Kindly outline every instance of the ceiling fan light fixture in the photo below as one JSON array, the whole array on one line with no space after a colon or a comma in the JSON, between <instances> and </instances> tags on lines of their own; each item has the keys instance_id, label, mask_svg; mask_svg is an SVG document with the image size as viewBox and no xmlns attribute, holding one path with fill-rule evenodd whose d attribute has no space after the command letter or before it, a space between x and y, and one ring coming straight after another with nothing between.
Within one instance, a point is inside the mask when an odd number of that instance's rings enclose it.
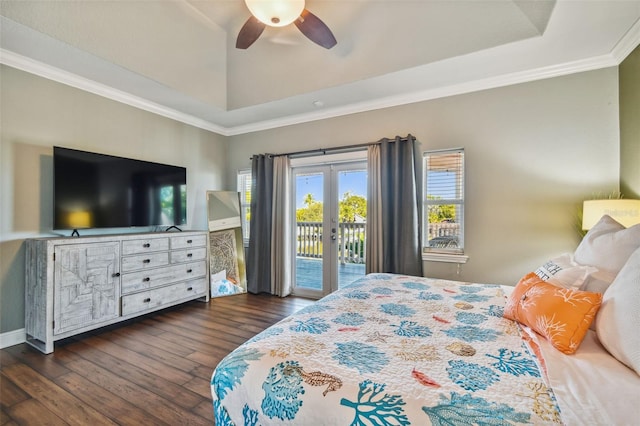
<instances>
[{"instance_id":1,"label":"ceiling fan light fixture","mask_svg":"<svg viewBox=\"0 0 640 426\"><path fill-rule=\"evenodd\" d=\"M305 6L305 0L245 0L246 5L254 17L268 26L280 27L288 25L296 20L301 14Z\"/></svg>"}]
</instances>

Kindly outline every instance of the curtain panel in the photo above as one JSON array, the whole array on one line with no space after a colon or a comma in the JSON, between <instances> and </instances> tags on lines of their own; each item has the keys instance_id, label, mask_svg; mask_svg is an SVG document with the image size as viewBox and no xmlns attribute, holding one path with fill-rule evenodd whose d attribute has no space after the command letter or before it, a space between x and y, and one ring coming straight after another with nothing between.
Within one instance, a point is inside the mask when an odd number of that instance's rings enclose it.
<instances>
[{"instance_id":1,"label":"curtain panel","mask_svg":"<svg viewBox=\"0 0 640 426\"><path fill-rule=\"evenodd\" d=\"M366 227L367 243L365 247L366 253L365 259L366 259L365 269L366 273L379 272L384 271L383 258L382 208L381 184L380 169L380 144L375 144L368 147L368 160L367 164L368 170L367 193L367 214Z\"/></svg>"},{"instance_id":2,"label":"curtain panel","mask_svg":"<svg viewBox=\"0 0 640 426\"><path fill-rule=\"evenodd\" d=\"M267 292L271 294L271 272L272 216L274 183L273 179L274 157L267 155L254 155L252 161L251 206L249 247L247 258L247 291L255 294Z\"/></svg>"},{"instance_id":3,"label":"curtain panel","mask_svg":"<svg viewBox=\"0 0 640 426\"><path fill-rule=\"evenodd\" d=\"M291 223L290 200L290 162L287 156L254 155L252 162L251 208L249 247L247 259L247 290L253 294L268 293L283 297L288 296L292 292L291 269Z\"/></svg>"},{"instance_id":4,"label":"curtain panel","mask_svg":"<svg viewBox=\"0 0 640 426\"><path fill-rule=\"evenodd\" d=\"M272 219L271 272L271 293L278 296L283 297L288 296L292 290L291 272L292 266L291 222L290 193L290 161L288 156L277 156L274 160Z\"/></svg>"},{"instance_id":5,"label":"curtain panel","mask_svg":"<svg viewBox=\"0 0 640 426\"><path fill-rule=\"evenodd\" d=\"M405 138L397 137L393 140L385 138L379 141L379 155L375 145L368 149L369 174L367 224L367 272L386 272L422 276L421 241L421 164L418 148L419 144L413 136L409 135Z\"/></svg>"}]
</instances>

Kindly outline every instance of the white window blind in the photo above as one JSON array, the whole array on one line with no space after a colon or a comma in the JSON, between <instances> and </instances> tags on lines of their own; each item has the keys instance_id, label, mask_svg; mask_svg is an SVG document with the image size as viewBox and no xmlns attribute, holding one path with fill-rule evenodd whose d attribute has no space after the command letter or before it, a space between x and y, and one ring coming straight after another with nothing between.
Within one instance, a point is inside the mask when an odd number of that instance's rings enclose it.
<instances>
[{"instance_id":1,"label":"white window blind","mask_svg":"<svg viewBox=\"0 0 640 426\"><path fill-rule=\"evenodd\" d=\"M237 189L240 194L240 201L243 238L245 245L247 245L249 241L250 230L249 226L250 222L251 187L252 179L251 170L240 170L237 175Z\"/></svg>"},{"instance_id":2,"label":"white window blind","mask_svg":"<svg viewBox=\"0 0 640 426\"><path fill-rule=\"evenodd\" d=\"M424 231L423 239L425 252L439 252L455 254L462 254L464 250L464 149L453 149L452 150L430 151L423 153L424 193L423 205Z\"/></svg>"}]
</instances>

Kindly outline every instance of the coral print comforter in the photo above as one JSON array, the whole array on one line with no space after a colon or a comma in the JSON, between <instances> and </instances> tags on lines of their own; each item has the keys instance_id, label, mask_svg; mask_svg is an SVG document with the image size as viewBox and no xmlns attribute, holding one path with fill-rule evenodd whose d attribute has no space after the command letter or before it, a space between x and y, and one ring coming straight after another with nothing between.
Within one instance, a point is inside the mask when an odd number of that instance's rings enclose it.
<instances>
[{"instance_id":1,"label":"coral print comforter","mask_svg":"<svg viewBox=\"0 0 640 426\"><path fill-rule=\"evenodd\" d=\"M545 383L539 360L523 339L517 324L502 317L505 298L500 286L464 283L388 274L370 274L274 325L241 346L221 361L214 371L211 384L216 425L260 425L283 424L308 425L450 425L461 424L496 425L560 423L560 415L553 392Z\"/></svg>"}]
</instances>

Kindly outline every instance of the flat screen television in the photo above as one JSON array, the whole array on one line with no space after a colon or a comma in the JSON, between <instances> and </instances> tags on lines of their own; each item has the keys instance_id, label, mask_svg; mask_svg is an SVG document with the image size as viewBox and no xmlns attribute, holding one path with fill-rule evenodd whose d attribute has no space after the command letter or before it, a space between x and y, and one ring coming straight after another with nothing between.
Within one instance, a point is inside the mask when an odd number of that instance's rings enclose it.
<instances>
[{"instance_id":1,"label":"flat screen television","mask_svg":"<svg viewBox=\"0 0 640 426\"><path fill-rule=\"evenodd\" d=\"M110 228L164 226L178 226L186 223L186 168L181 167L59 147L54 147L53 153L54 175L54 229Z\"/></svg>"}]
</instances>

